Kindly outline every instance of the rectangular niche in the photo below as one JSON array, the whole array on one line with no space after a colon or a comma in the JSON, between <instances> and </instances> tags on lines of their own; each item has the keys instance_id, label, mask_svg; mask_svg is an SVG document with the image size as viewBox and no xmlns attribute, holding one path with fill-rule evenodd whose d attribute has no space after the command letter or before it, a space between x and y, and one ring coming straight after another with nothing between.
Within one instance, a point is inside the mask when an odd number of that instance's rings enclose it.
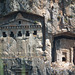
<instances>
[{"instance_id":1,"label":"rectangular niche","mask_svg":"<svg viewBox=\"0 0 75 75\"><path fill-rule=\"evenodd\" d=\"M62 52L62 62L67 62L67 52Z\"/></svg>"}]
</instances>

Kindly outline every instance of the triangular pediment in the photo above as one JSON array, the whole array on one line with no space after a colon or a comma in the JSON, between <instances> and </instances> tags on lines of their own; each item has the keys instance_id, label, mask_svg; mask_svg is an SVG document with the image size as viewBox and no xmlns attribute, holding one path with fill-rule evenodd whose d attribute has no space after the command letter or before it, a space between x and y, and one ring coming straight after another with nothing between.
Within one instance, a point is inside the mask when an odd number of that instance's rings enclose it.
<instances>
[{"instance_id":1,"label":"triangular pediment","mask_svg":"<svg viewBox=\"0 0 75 75\"><path fill-rule=\"evenodd\" d=\"M14 21L17 20L21 20L27 22L33 23L34 22L23 17L21 13L18 13Z\"/></svg>"},{"instance_id":2,"label":"triangular pediment","mask_svg":"<svg viewBox=\"0 0 75 75\"><path fill-rule=\"evenodd\" d=\"M20 20L28 22L33 22L23 17L21 13L18 13L14 21L16 20Z\"/></svg>"},{"instance_id":3,"label":"triangular pediment","mask_svg":"<svg viewBox=\"0 0 75 75\"><path fill-rule=\"evenodd\" d=\"M26 24L30 23L30 24L34 24L34 21L32 21L23 17L21 13L18 13L17 16L15 18L7 22L5 22L2 25L10 25L10 24L16 24L17 22L22 21ZM15 23L16 22L16 23Z\"/></svg>"},{"instance_id":4,"label":"triangular pediment","mask_svg":"<svg viewBox=\"0 0 75 75\"><path fill-rule=\"evenodd\" d=\"M18 13L15 19L13 20L16 21L18 20L26 22L27 23L34 23L34 22L30 20L23 17L21 13Z\"/></svg>"},{"instance_id":5,"label":"triangular pediment","mask_svg":"<svg viewBox=\"0 0 75 75\"><path fill-rule=\"evenodd\" d=\"M0 18L0 26L4 25L2 26L6 25L10 25L10 23L13 23L16 24L14 23L20 20L24 22L24 21L32 24L36 24L36 22L40 21L42 24L42 20L40 20L44 18L43 17L39 15L28 12L24 11L17 11L9 13L8 14ZM39 19L38 20L38 18L39 18ZM26 24L26 23L25 22L25 24Z\"/></svg>"},{"instance_id":6,"label":"triangular pediment","mask_svg":"<svg viewBox=\"0 0 75 75\"><path fill-rule=\"evenodd\" d=\"M21 13L18 13L16 17L16 19L24 19Z\"/></svg>"}]
</instances>

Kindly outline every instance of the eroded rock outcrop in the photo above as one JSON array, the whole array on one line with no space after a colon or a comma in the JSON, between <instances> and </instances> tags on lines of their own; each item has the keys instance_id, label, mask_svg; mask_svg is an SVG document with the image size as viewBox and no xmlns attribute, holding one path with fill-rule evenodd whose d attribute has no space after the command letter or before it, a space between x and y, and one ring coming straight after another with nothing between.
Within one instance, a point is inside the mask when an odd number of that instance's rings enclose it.
<instances>
[{"instance_id":1,"label":"eroded rock outcrop","mask_svg":"<svg viewBox=\"0 0 75 75\"><path fill-rule=\"evenodd\" d=\"M4 67L8 66L7 67L6 69L8 73L6 74L8 75L12 74L13 75L15 74L13 70L17 69L21 70L22 67L25 69L23 66L23 64L28 67L29 67L30 71L29 75L48 75L53 74L60 75L58 74L69 75L74 75L74 66L73 69L71 64L71 70L64 70L60 69L63 68L63 64L61 67L60 65L58 66L57 59L54 64L53 62L52 61L53 59L52 53L53 55L56 52L56 48L58 48L59 47L61 51L61 46L59 46L59 39L58 39L56 44L55 40L59 35L59 38L65 36L69 37L73 36L73 40L72 44L75 40L75 1L73 0L27 0L1 0L0 3L0 17L6 16L7 14L11 14L12 12L19 11L27 11L25 12L36 14L44 17L45 21L45 33L44 31L45 37L45 41L44 39L46 45L45 50L46 51L42 51L42 42L40 42L42 37L40 36L41 34L39 33L38 39L34 41L35 37L31 35L30 39L26 41L25 40L25 39L18 40L13 38L8 37L6 38L0 38L0 49L1 47L2 51L0 51L4 63L9 64L9 66L5 65L4 66ZM11 17L10 19L4 19L0 20L0 26L3 21L7 21L4 23L8 24L10 22L12 21L13 24L13 16L11 20ZM25 46L29 44L30 46L28 48L28 53L24 53L25 49ZM37 23L36 19L34 18L35 19L30 19L31 25L33 22ZM32 45L33 47L32 51L33 49L34 53L29 52ZM35 43L37 43L37 49L35 52ZM67 41L66 44L64 43L61 45L65 46L67 45ZM40 19L39 20L38 24L41 26ZM31 42L26 44L24 43L28 41L30 41ZM75 43L73 47L72 45L70 48L71 49L75 46L75 45ZM60 50L59 53L57 51L58 56L60 53ZM26 59L20 59L24 57ZM55 67L60 67L58 69ZM4 59L4 58L8 58L9 59ZM56 46L55 48L54 46L55 44ZM54 55L56 58L57 56ZM13 66L18 65L15 67ZM40 41L38 40L39 38L40 40ZM61 60L60 64L62 62ZM51 63L53 63L52 66ZM28 19L27 21L29 22ZM63 48L65 49L64 46ZM66 32L66 36L65 34ZM62 38L61 40L63 40ZM50 68L50 64L51 66ZM11 69L12 67L12 71ZM15 18L15 15L14 16ZM33 21L34 20L36 21ZM71 33L68 33L69 32ZM63 45L64 44L66 45ZM14 58L16 59L13 59ZM12 60L9 60L10 59Z\"/></svg>"}]
</instances>

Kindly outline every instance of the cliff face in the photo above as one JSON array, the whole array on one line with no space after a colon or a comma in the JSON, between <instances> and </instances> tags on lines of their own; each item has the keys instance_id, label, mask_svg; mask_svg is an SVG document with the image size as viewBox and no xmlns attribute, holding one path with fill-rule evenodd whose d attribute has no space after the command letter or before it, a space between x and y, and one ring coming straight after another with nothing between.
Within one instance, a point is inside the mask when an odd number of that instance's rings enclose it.
<instances>
[{"instance_id":1,"label":"cliff face","mask_svg":"<svg viewBox=\"0 0 75 75\"><path fill-rule=\"evenodd\" d=\"M21 67L19 68L23 68L23 65L27 66L30 71L32 67L32 71L28 74L35 75L43 75L58 74L56 75L60 74L61 75L62 73L67 75L73 74L75 73L71 71L75 69L73 68L70 72L69 70L65 70L63 71L58 68L58 70L55 68L49 67L54 65L57 63L55 63L51 65L50 65L52 61L52 53L54 42L53 36L54 37L58 34L60 34L66 32L70 32L74 34L75 34L75 1L73 0L1 0L0 3L0 17L2 17L13 12L18 11L27 11L25 12L36 14L44 17L45 19L45 38L46 36L45 40L46 48L44 52L40 49L36 51L38 52L35 51L33 57L28 57L31 55L26 55L25 59L21 59L23 58L21 56L17 54L16 50L20 49L21 51L25 49L24 40L19 40L19 41L12 38L8 38L4 39L5 38L1 38L0 41L1 49L2 47L4 51L3 51L2 55L4 63L4 64L12 63L8 65L10 65L10 67L5 64L5 67L7 66L8 70L8 74L10 75L11 74L15 74L13 70L12 66L18 65L16 67L16 68ZM9 59L4 60L5 57L10 58L15 58L15 59L7 60ZM16 58L20 57L20 59L16 59ZM11 41L9 42L8 43L8 39ZM4 43L1 42L4 40ZM41 44L38 41L39 45ZM24 54L23 52L20 53ZM74 42L73 44L75 45ZM16 47L19 46L18 48ZM0 22L2 22L1 20ZM75 42L75 39L74 40ZM11 69L12 68L12 71Z\"/></svg>"},{"instance_id":2,"label":"cliff face","mask_svg":"<svg viewBox=\"0 0 75 75\"><path fill-rule=\"evenodd\" d=\"M8 14L8 13L21 10L21 11L25 11L35 13L39 15L44 15L45 17L45 22L48 29L49 33L51 32L55 32L53 33L58 32L62 30L61 27L61 25L62 23L67 24L70 22L68 21L72 21L71 24L74 25L74 20L73 22L74 18L75 10L74 11L75 7L75 1L71 0L62 0L64 1L60 0L27 0L29 1L25 0L10 0L12 1L8 0L2 0L0 3L0 14L3 15Z\"/></svg>"},{"instance_id":3,"label":"cliff face","mask_svg":"<svg viewBox=\"0 0 75 75\"><path fill-rule=\"evenodd\" d=\"M44 10L46 6L47 2L48 4L47 0L40 0L42 1L38 0L28 0L30 1L24 0L10 0L12 1L8 0L4 0L0 2L0 3L4 5L2 6L6 9L4 10L5 9L0 9L3 10L7 13L20 10L28 10L26 11L31 12L39 14L41 13L42 14L44 12L41 10ZM43 12L41 12L41 11L42 11Z\"/></svg>"}]
</instances>

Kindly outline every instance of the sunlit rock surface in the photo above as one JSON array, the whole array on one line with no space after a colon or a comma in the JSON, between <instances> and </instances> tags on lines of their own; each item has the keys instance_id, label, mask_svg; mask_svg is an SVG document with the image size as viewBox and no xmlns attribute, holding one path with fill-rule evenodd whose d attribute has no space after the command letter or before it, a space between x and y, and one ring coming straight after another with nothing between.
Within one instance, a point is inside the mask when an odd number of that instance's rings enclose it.
<instances>
[{"instance_id":1,"label":"sunlit rock surface","mask_svg":"<svg viewBox=\"0 0 75 75\"><path fill-rule=\"evenodd\" d=\"M12 15L10 16L12 17L8 19L8 17L3 18L3 16L5 16L12 13L13 12L20 11L24 11L24 12L36 14L42 16L44 19L45 27L45 31L43 28L44 33L43 34L45 35L45 39L46 40L41 39L42 35L40 32L37 34L38 36L36 40L34 40L36 36L30 35L30 38L27 40L21 38L17 38L17 39L9 37L9 36L5 38L1 37L2 35L2 29L0 32L0 52L1 56L0 56L2 60L1 61L1 67L2 67L4 66L4 75L15 75L23 74L23 72L30 75L49 75L53 74L60 75L74 75L75 73L75 69L74 64L75 62L73 58L75 54L73 55L74 52L73 51L75 47L75 1L73 0L1 0L0 3L0 25L4 25L5 23L7 26L10 21L12 25L14 20ZM34 21L35 23L37 22L35 18L33 20L32 16L31 19L26 22L28 24L32 24ZM62 62L62 58L66 58L67 61L68 59L68 62ZM45 40L45 46L45 48L44 46L45 51L43 51L42 47ZM38 18L39 20L37 24L41 25L40 26L44 24L40 23L40 19ZM26 45L29 45L27 51L26 50ZM65 52L67 53L67 57L66 57L66 53L64 56L63 53L63 52ZM23 18L20 14L20 18L18 19L23 19ZM17 74L17 70L21 70L19 71L21 72ZM30 71L25 72L26 68ZM18 22L20 20L16 21L14 22ZM27 22L31 21L30 22L30 23ZM10 34L7 32L6 32L6 33ZM32 34L34 33L32 32L31 32ZM37 49L34 48L38 47L37 48ZM68 55L72 54L71 55L71 56ZM3 66L2 66L2 62L3 64ZM14 17L16 16L15 14ZM36 47L35 45L36 42ZM1 68L0 69L3 71ZM29 19L28 17L27 19ZM14 23L16 24L18 23ZM3 74L2 72L1 74ZM3 62L2 61L3 59Z\"/></svg>"}]
</instances>

